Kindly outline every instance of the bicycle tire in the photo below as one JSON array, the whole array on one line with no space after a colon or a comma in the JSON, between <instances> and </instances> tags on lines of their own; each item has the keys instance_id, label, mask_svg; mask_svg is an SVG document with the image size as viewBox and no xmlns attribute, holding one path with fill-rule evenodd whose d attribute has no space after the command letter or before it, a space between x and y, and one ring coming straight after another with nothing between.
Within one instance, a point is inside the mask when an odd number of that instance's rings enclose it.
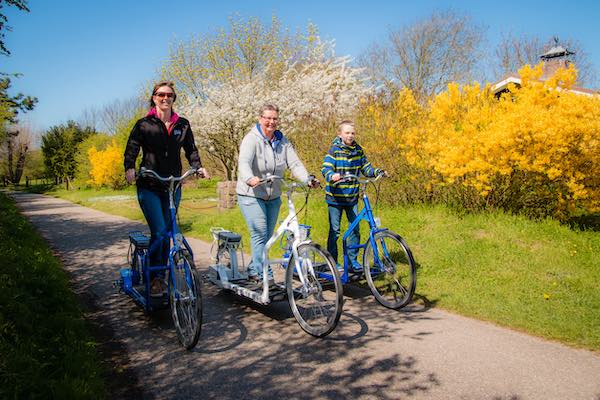
<instances>
[{"instance_id":1,"label":"bicycle tire","mask_svg":"<svg viewBox=\"0 0 600 400\"><path fill-rule=\"evenodd\" d=\"M174 254L174 264L171 273L173 273L169 280L170 290L170 305L172 318L179 341L188 351L195 347L200 337L202 322L202 301L200 281L197 275L196 269L190 254L187 250L183 249Z\"/></svg>"},{"instance_id":2,"label":"bicycle tire","mask_svg":"<svg viewBox=\"0 0 600 400\"><path fill-rule=\"evenodd\" d=\"M370 239L368 242L363 255L363 263L366 279L371 292L379 303L388 308L399 309L407 305L412 299L416 286L416 268L414 258L407 244L398 234L387 230L376 233L374 240L378 249L377 263L375 260L375 254ZM385 254L383 260L380 254Z\"/></svg>"},{"instance_id":3,"label":"bicycle tire","mask_svg":"<svg viewBox=\"0 0 600 400\"><path fill-rule=\"evenodd\" d=\"M316 337L325 337L335 329L341 315L343 306L343 288L336 264L330 254L316 243L305 243L298 247L300 271L296 271L294 255L290 257L286 273L286 283L288 299L293 313L297 321L304 331ZM301 282L299 274L303 275L306 285ZM324 286L333 289L325 290ZM310 265L314 266L311 273Z\"/></svg>"}]
</instances>

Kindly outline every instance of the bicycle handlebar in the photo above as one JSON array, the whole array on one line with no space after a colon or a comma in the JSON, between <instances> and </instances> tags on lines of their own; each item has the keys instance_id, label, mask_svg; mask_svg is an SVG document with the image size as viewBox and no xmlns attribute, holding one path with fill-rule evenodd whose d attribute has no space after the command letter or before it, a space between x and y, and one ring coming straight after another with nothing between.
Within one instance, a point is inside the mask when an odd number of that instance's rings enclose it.
<instances>
[{"instance_id":1,"label":"bicycle handlebar","mask_svg":"<svg viewBox=\"0 0 600 400\"><path fill-rule=\"evenodd\" d=\"M342 175L340 179L338 181L334 182L330 182L330 184L335 185L341 183L350 181L355 180L362 184L367 184L370 182L375 182L383 178L385 175L384 173L380 173L373 177L362 178L354 174L347 173L347 174Z\"/></svg>"},{"instance_id":2,"label":"bicycle handlebar","mask_svg":"<svg viewBox=\"0 0 600 400\"><path fill-rule=\"evenodd\" d=\"M290 182L281 176L268 174L268 175L262 178L261 177L257 186L276 180L281 180L287 186L293 189L295 187L310 187L310 185L305 183L295 182ZM309 178L311 178L309 182L312 182L316 180L318 182L314 176L310 174ZM320 181L319 184L320 186Z\"/></svg>"},{"instance_id":3,"label":"bicycle handlebar","mask_svg":"<svg viewBox=\"0 0 600 400\"><path fill-rule=\"evenodd\" d=\"M172 176L166 177L162 177L152 170L148 169L144 167L141 167L140 172L140 176L147 175L151 176L158 180L165 182L178 182L182 181L188 177L192 174L196 173L199 169L195 168L191 168L182 175L183 176L177 177Z\"/></svg>"}]
</instances>

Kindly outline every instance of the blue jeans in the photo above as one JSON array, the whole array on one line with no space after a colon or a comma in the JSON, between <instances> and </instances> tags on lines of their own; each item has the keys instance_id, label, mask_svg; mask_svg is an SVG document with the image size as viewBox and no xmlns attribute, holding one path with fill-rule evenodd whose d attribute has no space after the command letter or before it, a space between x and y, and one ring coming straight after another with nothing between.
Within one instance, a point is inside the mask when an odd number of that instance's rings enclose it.
<instances>
[{"instance_id":1,"label":"blue jeans","mask_svg":"<svg viewBox=\"0 0 600 400\"><path fill-rule=\"evenodd\" d=\"M342 215L345 211L349 225L356 219L358 212L358 203L354 205L342 206L328 205L329 227L330 225L328 237L327 249L337 263L338 255L337 241L340 235L340 226ZM350 245L357 245L360 241L360 228L358 224L348 237L347 244ZM357 260L358 253L358 249L347 249L348 257L351 267L360 266Z\"/></svg>"},{"instance_id":2,"label":"blue jeans","mask_svg":"<svg viewBox=\"0 0 600 400\"><path fill-rule=\"evenodd\" d=\"M248 226L250 233L252 259L248 267L248 274L262 277L263 273L263 253L265 245L272 235L276 225L281 203L281 199L263 200L255 197L238 195L238 203ZM269 266L269 276L272 276L272 272Z\"/></svg>"},{"instance_id":3,"label":"blue jeans","mask_svg":"<svg viewBox=\"0 0 600 400\"><path fill-rule=\"evenodd\" d=\"M149 255L149 264L153 266L158 265L167 265L170 239L168 233L172 226L171 217L169 207L169 197L167 192L159 192L143 188L138 188L137 193L138 201L149 227L151 234L149 246L152 250ZM181 198L181 187L175 193L175 204L177 208ZM162 244L154 245L157 242Z\"/></svg>"}]
</instances>

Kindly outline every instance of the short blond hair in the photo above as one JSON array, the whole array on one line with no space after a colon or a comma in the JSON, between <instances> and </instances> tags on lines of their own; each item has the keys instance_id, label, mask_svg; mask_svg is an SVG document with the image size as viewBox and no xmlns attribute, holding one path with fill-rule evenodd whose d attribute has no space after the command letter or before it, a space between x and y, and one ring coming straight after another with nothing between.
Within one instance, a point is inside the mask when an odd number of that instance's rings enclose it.
<instances>
[{"instance_id":1,"label":"short blond hair","mask_svg":"<svg viewBox=\"0 0 600 400\"><path fill-rule=\"evenodd\" d=\"M351 127L355 128L355 125L353 121L351 120L343 120L338 126L338 133L341 133L342 129L343 126L346 125L353 126Z\"/></svg>"}]
</instances>

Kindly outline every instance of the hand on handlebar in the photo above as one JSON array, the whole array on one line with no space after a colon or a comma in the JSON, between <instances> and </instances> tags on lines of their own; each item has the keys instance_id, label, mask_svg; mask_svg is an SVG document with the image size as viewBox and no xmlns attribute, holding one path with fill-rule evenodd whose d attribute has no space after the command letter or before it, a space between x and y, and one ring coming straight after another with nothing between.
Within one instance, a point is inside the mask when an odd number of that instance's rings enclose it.
<instances>
[{"instance_id":1,"label":"hand on handlebar","mask_svg":"<svg viewBox=\"0 0 600 400\"><path fill-rule=\"evenodd\" d=\"M335 173L331 176L330 181L331 182L335 182L339 181L342 177L343 176L339 173Z\"/></svg>"},{"instance_id":2,"label":"hand on handlebar","mask_svg":"<svg viewBox=\"0 0 600 400\"><path fill-rule=\"evenodd\" d=\"M308 181L308 187L313 189L321 187L320 182L314 175L310 175Z\"/></svg>"},{"instance_id":3,"label":"hand on handlebar","mask_svg":"<svg viewBox=\"0 0 600 400\"><path fill-rule=\"evenodd\" d=\"M253 176L253 177L247 180L246 182L249 186L254 187L255 187L263 182L261 180L259 177L255 176Z\"/></svg>"},{"instance_id":4,"label":"hand on handlebar","mask_svg":"<svg viewBox=\"0 0 600 400\"><path fill-rule=\"evenodd\" d=\"M135 169L131 168L125 171L125 175L126 181L130 184L134 183L136 179L136 173Z\"/></svg>"},{"instance_id":5,"label":"hand on handlebar","mask_svg":"<svg viewBox=\"0 0 600 400\"><path fill-rule=\"evenodd\" d=\"M195 173L199 178L209 179L210 177L209 173L208 172L205 168L198 168Z\"/></svg>"},{"instance_id":6,"label":"hand on handlebar","mask_svg":"<svg viewBox=\"0 0 600 400\"><path fill-rule=\"evenodd\" d=\"M387 171L385 170L380 170L377 175L380 176L385 177L389 177L389 175Z\"/></svg>"}]
</instances>

